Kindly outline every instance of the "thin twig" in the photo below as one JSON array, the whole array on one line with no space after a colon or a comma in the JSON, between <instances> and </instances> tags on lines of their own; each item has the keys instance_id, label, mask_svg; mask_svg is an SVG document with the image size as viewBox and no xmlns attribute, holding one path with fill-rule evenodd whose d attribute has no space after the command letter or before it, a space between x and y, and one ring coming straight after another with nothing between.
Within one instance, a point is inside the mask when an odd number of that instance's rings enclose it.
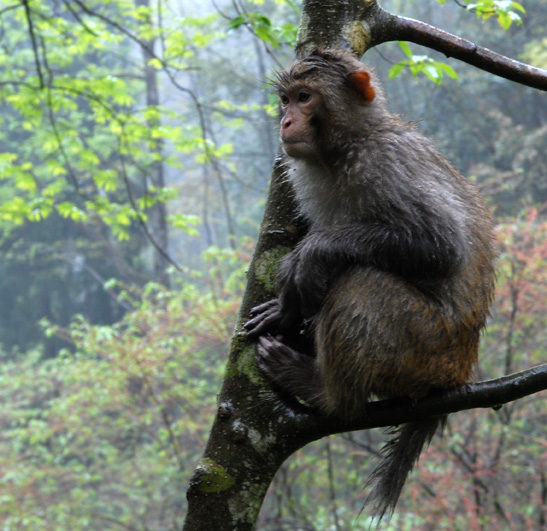
<instances>
[{"instance_id":1,"label":"thin twig","mask_svg":"<svg viewBox=\"0 0 547 531\"><path fill-rule=\"evenodd\" d=\"M143 229L147 238L155 249L159 252L161 256L167 260L178 272L183 272L182 268L157 242L151 233L142 213L138 206L132 190L130 181L125 168L125 163L121 147L121 140L120 138L118 148L119 159L121 165L120 172L125 185L129 201L137 217L139 223Z\"/></svg>"},{"instance_id":2,"label":"thin twig","mask_svg":"<svg viewBox=\"0 0 547 531\"><path fill-rule=\"evenodd\" d=\"M76 11L75 11L71 5L69 0L62 0L64 5L67 9L74 17L78 22L86 31L87 32L95 37L99 37L99 35L89 27Z\"/></svg>"},{"instance_id":3,"label":"thin twig","mask_svg":"<svg viewBox=\"0 0 547 531\"><path fill-rule=\"evenodd\" d=\"M38 48L35 35L30 9L28 2L28 0L23 0L23 4L25 8L25 15L27 22L32 45L35 62L36 67L38 76L40 81L40 88L44 88L44 81L39 58L38 52Z\"/></svg>"}]
</instances>

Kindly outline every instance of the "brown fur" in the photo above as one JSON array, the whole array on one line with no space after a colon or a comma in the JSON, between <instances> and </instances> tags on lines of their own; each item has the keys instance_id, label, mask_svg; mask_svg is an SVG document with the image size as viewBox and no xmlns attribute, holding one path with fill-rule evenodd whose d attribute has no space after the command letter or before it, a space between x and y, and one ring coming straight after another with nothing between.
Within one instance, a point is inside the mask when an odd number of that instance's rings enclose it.
<instances>
[{"instance_id":1,"label":"brown fur","mask_svg":"<svg viewBox=\"0 0 547 531\"><path fill-rule=\"evenodd\" d=\"M277 86L281 103L281 141L286 154L286 173L293 185L302 215L310 222L310 232L283 261L278 271L278 299L257 307L246 326L250 335L259 336L259 365L279 387L331 415L350 420L363 414L363 406L375 396L419 398L436 389L446 389L468 382L476 362L481 328L485 326L494 290L494 253L491 216L473 187L436 151L431 142L413 127L385 109L385 96L373 71L345 51L315 52L280 75ZM372 498L376 515L393 510L408 472L443 418L407 424L389 447L387 455L373 477L376 483ZM315 360L291 347L290 337L303 328L314 335ZM263 336L269 329L281 334L286 339Z\"/></svg>"}]
</instances>

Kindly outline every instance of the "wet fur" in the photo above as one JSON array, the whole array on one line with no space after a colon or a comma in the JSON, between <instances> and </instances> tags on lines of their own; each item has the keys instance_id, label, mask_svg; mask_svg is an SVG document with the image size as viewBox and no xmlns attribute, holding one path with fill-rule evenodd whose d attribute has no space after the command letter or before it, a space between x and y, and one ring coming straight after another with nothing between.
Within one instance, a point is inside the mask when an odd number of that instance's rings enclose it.
<instances>
[{"instance_id":1,"label":"wet fur","mask_svg":"<svg viewBox=\"0 0 547 531\"><path fill-rule=\"evenodd\" d=\"M314 116L302 129L309 137L312 156L286 157L285 171L294 188L300 211L310 224L310 230L296 248L283 259L278 271L278 299L256 308L247 326L250 336L260 337L258 364L285 393L296 396L329 415L350 420L362 415L364 405L374 397L421 397L433 390L454 387L469 380L477 359L480 331L485 325L493 295L494 253L491 216L472 186L436 150L428 139L386 108L383 92L373 71L345 51L316 52L280 74L277 85L282 94L302 85L320 96ZM406 477L444 418L407 423L388 444L380 464L372 477L373 491L369 499L374 514L380 517L393 511ZM290 342L264 335L271 331L289 337L303 327L313 335L315 358L299 352ZM365 71L372 86L360 99L367 77L354 74Z\"/></svg>"}]
</instances>

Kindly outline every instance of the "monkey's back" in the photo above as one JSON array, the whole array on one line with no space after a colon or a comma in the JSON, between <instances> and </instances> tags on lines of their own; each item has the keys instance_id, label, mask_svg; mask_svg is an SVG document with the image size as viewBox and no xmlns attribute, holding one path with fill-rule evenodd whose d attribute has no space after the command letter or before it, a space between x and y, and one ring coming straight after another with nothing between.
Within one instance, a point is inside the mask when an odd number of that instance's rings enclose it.
<instances>
[{"instance_id":1,"label":"monkey's back","mask_svg":"<svg viewBox=\"0 0 547 531\"><path fill-rule=\"evenodd\" d=\"M458 272L429 289L422 289L398 276L371 266L357 265L350 267L336 278L317 317L315 330L316 360L325 389L325 411L349 419L360 415L364 404L374 395L383 398L409 396L415 399L424 396L433 389L446 389L460 385L470 380L477 358L480 334L486 323L494 291L494 263L495 253L491 236L492 224L486 208L479 204L477 208L483 217L476 217L469 241L470 251Z\"/></svg>"},{"instance_id":2,"label":"monkey's back","mask_svg":"<svg viewBox=\"0 0 547 531\"><path fill-rule=\"evenodd\" d=\"M376 180L353 173L357 186L351 201L360 207L346 205L338 215L342 218L358 211L367 219L380 219L387 224L407 223L415 233L441 221L449 238L457 238L462 242L460 262L445 276L439 277L420 271L413 280L366 263L350 266L335 279L316 320L315 341L318 367L325 386L325 408L329 413L351 418L362 413L362 406L374 395L378 397L423 396L433 389L444 389L461 385L470 379L477 360L480 332L485 326L494 292L494 263L493 224L488 210L472 184L466 180L435 149L428 139L395 117L395 141L385 142L384 163L376 166L384 171ZM405 145L408 141L416 148L412 154ZM423 203L431 210L425 212L418 206ZM422 157L421 167L417 165L415 157ZM415 174L420 168L425 174Z\"/></svg>"}]
</instances>

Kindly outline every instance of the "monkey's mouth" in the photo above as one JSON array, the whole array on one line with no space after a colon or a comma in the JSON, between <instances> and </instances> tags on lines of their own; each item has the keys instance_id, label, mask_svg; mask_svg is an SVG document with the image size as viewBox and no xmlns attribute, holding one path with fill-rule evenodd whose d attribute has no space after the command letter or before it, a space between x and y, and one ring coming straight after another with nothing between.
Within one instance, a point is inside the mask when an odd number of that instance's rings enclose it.
<instances>
[{"instance_id":1,"label":"monkey's mouth","mask_svg":"<svg viewBox=\"0 0 547 531\"><path fill-rule=\"evenodd\" d=\"M308 141L302 140L281 139L283 146L286 151L298 151L303 149L308 150L310 145Z\"/></svg>"},{"instance_id":2,"label":"monkey's mouth","mask_svg":"<svg viewBox=\"0 0 547 531\"><path fill-rule=\"evenodd\" d=\"M303 144L307 144L308 142L304 140L291 139L285 138L282 137L281 140L284 145L290 145Z\"/></svg>"},{"instance_id":3,"label":"monkey's mouth","mask_svg":"<svg viewBox=\"0 0 547 531\"><path fill-rule=\"evenodd\" d=\"M292 141L290 140L282 140L283 149L288 156L294 158L301 158L310 156L313 151L310 146L309 142L297 140Z\"/></svg>"}]
</instances>

